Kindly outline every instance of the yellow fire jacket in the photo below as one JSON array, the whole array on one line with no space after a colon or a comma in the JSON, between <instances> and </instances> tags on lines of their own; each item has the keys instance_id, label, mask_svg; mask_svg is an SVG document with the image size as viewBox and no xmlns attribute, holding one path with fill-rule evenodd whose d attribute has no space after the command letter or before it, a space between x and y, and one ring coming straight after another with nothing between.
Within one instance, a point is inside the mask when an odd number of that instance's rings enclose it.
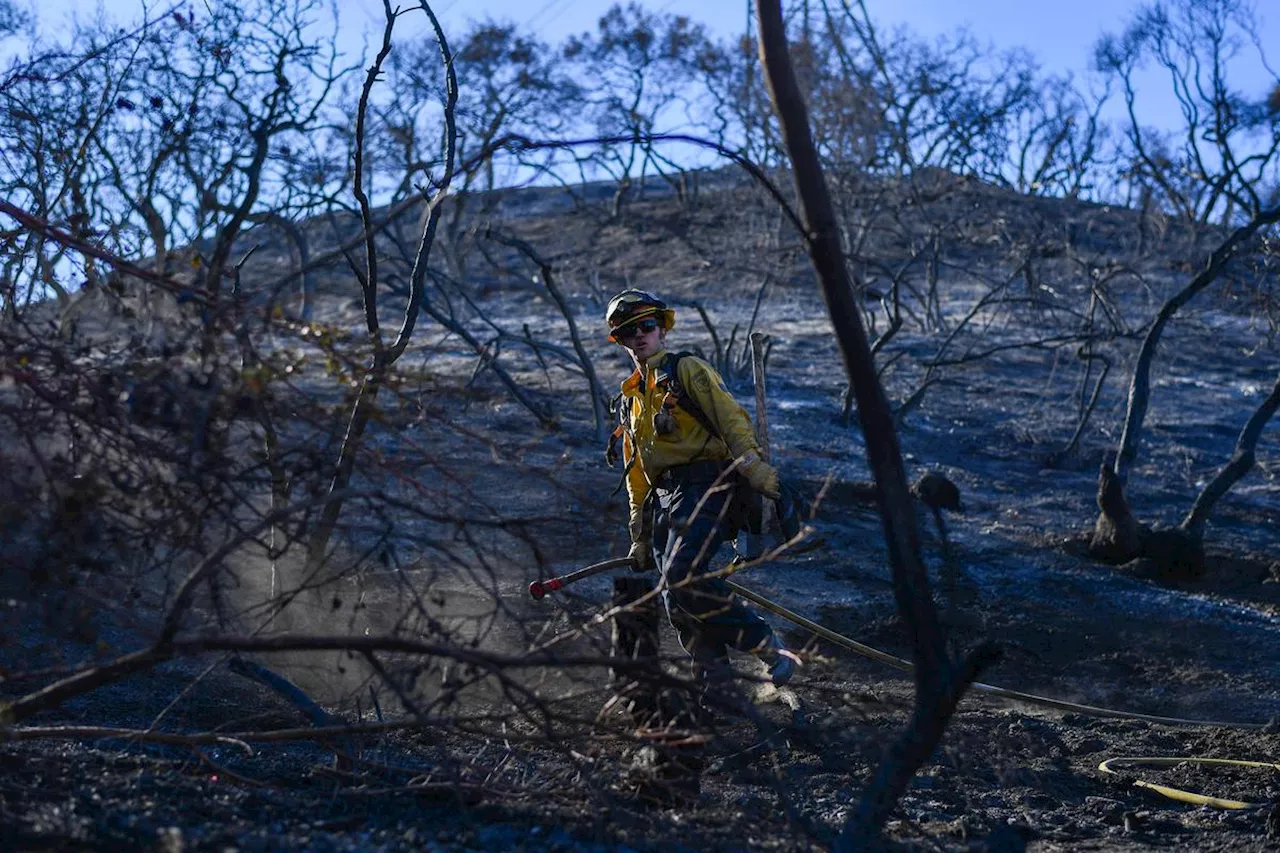
<instances>
[{"instance_id":1,"label":"yellow fire jacket","mask_svg":"<svg viewBox=\"0 0 1280 853\"><path fill-rule=\"evenodd\" d=\"M630 531L634 542L640 536L641 508L654 482L667 468L692 462L712 460L729 461L747 454L759 455L758 445L749 416L727 390L718 372L707 362L694 356L684 356L678 363L678 381L715 427L720 437L709 433L694 416L678 406L672 411L676 428L667 434L658 434L653 419L662 409L667 390L667 378L660 367L668 353L663 350L648 358L642 370L635 370L621 385L622 398L619 403L625 428L623 439L623 458L629 467L626 480L630 507Z\"/></svg>"}]
</instances>

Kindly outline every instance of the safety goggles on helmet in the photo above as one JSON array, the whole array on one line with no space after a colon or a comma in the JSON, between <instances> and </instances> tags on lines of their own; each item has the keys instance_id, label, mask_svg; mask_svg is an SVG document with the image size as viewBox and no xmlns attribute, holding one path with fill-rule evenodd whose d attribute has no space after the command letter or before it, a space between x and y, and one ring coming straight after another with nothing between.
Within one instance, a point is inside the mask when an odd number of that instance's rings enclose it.
<instances>
[{"instance_id":1,"label":"safety goggles on helmet","mask_svg":"<svg viewBox=\"0 0 1280 853\"><path fill-rule=\"evenodd\" d=\"M609 339L617 341L625 335L620 331L647 318L655 318L661 328L668 330L674 326L675 313L662 300L650 293L634 289L628 289L611 298L606 311L606 321L610 331Z\"/></svg>"}]
</instances>

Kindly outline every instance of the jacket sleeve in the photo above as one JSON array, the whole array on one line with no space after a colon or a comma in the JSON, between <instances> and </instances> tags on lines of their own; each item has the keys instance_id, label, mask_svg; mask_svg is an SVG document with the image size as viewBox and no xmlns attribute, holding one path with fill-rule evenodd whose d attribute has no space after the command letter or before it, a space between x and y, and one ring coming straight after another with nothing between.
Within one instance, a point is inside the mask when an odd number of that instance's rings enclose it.
<instances>
[{"instance_id":1,"label":"jacket sleeve","mask_svg":"<svg viewBox=\"0 0 1280 853\"><path fill-rule=\"evenodd\" d=\"M687 357L681 361L679 366L680 380L693 400L709 418L735 458L754 453L758 458L759 452L757 440L749 416L728 391L717 371L703 360L695 357Z\"/></svg>"},{"instance_id":2,"label":"jacket sleeve","mask_svg":"<svg viewBox=\"0 0 1280 853\"><path fill-rule=\"evenodd\" d=\"M632 543L644 541L647 533L644 527L643 505L650 489L650 484L636 456L636 449L633 445L631 434L628 430L623 436L623 455L624 463L627 467L626 484L629 502L629 513L628 528ZM630 406L631 401L624 398L623 403Z\"/></svg>"}]
</instances>

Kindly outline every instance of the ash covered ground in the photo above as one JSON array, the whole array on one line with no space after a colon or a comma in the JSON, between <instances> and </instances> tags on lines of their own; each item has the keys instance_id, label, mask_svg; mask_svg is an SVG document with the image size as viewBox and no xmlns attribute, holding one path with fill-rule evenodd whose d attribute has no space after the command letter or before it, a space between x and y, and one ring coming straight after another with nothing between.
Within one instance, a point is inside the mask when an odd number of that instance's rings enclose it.
<instances>
[{"instance_id":1,"label":"ash covered ground","mask_svg":"<svg viewBox=\"0 0 1280 853\"><path fill-rule=\"evenodd\" d=\"M1162 581L1087 557L1099 467L1118 443L1132 363L1147 322L1223 235L1161 231L1139 256L1137 214L956 184L934 193L918 220L871 243L864 275L883 293L893 260L914 261L907 320L878 356L889 398L905 408L899 433L909 475L937 470L961 486L966 511L949 516L945 546L926 512L920 519L942 619L957 652L989 639L1004 651L982 682L1086 705L1225 725L1159 725L969 695L886 829L890 843L917 850L1265 850L1280 844L1270 807L1233 811L1178 803L1132 783L1137 779L1265 805L1280 796L1275 770L1187 765L1106 776L1097 767L1106 758L1141 756L1274 760L1280 728L1280 442L1271 426L1258 444L1258 465L1220 504L1206 531L1207 573L1197 580ZM616 711L602 666L522 669L514 686L483 679L450 694L466 667L439 662L403 682L408 696L368 690L368 674L341 657L258 656L346 720L389 729L338 743L251 741L182 746L85 735L0 744L0 847L16 850L828 849L866 782L911 713L911 681L770 615L806 663L786 690L763 687L750 661L739 662L752 714L716 718L700 751L700 792L666 797L650 744ZM775 458L784 476L816 496L810 547L737 575L739 582L849 638L900 656L911 648L895 609L879 518L858 485L869 477L859 428L840 422L843 375L824 306L796 246L768 224L772 213L751 191L730 181L691 211L655 188L616 223L547 189L513 194L494 214L552 260L603 381L611 388L628 366L599 332L602 299L626 284L668 295L680 314L670 343L714 356L738 327L725 367L731 390L751 409L751 381L738 350L765 282L756 329L773 336L767 386ZM531 519L512 543L466 565L433 559L421 542L440 530L406 520L393 533L404 563L367 575L332 608L290 623L295 630L395 631L409 595L458 643L516 655L552 641L567 655L607 649L610 577L597 575L538 605L526 593L528 582L625 552L625 497L612 493L618 475L604 467L583 377L506 342L499 360L559 424L544 431L459 337L425 319L404 362L416 370L370 436L371 451L392 462L367 487L446 507L454 495L478 496L496 512ZM1276 380L1275 346L1255 295L1275 280L1255 281L1244 264L1177 316L1157 353L1150 410L1127 498L1146 523L1176 524L1230 453L1240 429ZM295 707L261 684L229 671L225 656L189 656L74 699L26 724L109 726L165 732L271 732L307 726ZM3 622L6 699L37 687L68 667L137 647L153 612L106 601L107 582L61 597L11 579ZM516 255L477 275L467 325L567 345L567 324ZM1067 450L1097 376L1061 341L1097 303L1117 318L1091 345L1112 364L1078 442ZM350 278L331 272L317 300L317 322L358 332L360 319ZM414 453L440 460L433 479L408 482L387 472ZM914 239L935 225L949 238L941 255L921 261ZM57 614L75 606L91 637L60 629ZM683 658L664 624L665 667L679 677ZM285 259L266 253L244 272L268 277ZM414 701L431 706L426 723L410 726ZM299 379L303 391L324 394L320 375ZM1018 273L1032 245L1034 276ZM871 298L879 333L890 320ZM1136 274L1106 274L1129 263Z\"/></svg>"}]
</instances>

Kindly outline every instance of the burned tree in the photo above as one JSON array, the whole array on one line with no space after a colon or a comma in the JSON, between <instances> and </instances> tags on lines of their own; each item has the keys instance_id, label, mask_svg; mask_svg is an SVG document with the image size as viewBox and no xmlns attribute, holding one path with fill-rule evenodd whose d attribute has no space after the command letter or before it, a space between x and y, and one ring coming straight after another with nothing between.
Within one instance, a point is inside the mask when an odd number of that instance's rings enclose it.
<instances>
[{"instance_id":1,"label":"burned tree","mask_svg":"<svg viewBox=\"0 0 1280 853\"><path fill-rule=\"evenodd\" d=\"M444 172L439 184L427 201L428 211L409 277L409 293L403 321L393 341L388 344L384 338L378 314L380 276L376 234L373 225L373 215L364 184L363 158L364 132L370 93L380 74L382 63L391 50L391 41L398 12L393 11L388 0L384 0L386 20L381 50L366 76L357 115L355 158L353 168L354 192L359 202L365 240L365 267L357 273L361 287L364 315L372 353L353 408L328 492L329 499L309 539L307 554L308 575L323 562L343 505L343 492L347 489L367 426L390 368L405 351L416 325L424 296L429 259L441 213L441 203L447 194L453 177L456 133L454 118L457 90L448 43L435 15L424 2L420 8L429 17L439 45L443 63L448 72L445 111Z\"/></svg>"},{"instance_id":2,"label":"burned tree","mask_svg":"<svg viewBox=\"0 0 1280 853\"><path fill-rule=\"evenodd\" d=\"M863 850L878 837L880 830L913 775L934 750L960 698L982 668L995 660L995 649L983 645L963 661L952 661L933 604L921 555L917 528L893 421L875 370L840 248L836 222L811 136L804 104L791 69L780 5L774 1L759 3L760 48L771 95L791 158L796 187L804 210L805 234L811 258L839 341L844 364L855 393L876 486L893 575L895 601L912 637L916 667L915 709L908 730L891 749L841 834L840 849Z\"/></svg>"},{"instance_id":3,"label":"burned tree","mask_svg":"<svg viewBox=\"0 0 1280 853\"><path fill-rule=\"evenodd\" d=\"M610 211L612 218L618 219L638 180L642 194L645 176L652 171L663 176L672 164L644 141L656 132L666 112L679 104L682 89L691 76L694 58L707 38L702 28L684 16L652 14L634 2L613 5L599 20L597 30L571 38L564 47L564 57L577 65L588 105L586 116L599 137L624 137L631 141L602 145L583 166L599 168L617 183Z\"/></svg>"},{"instance_id":4,"label":"burned tree","mask_svg":"<svg viewBox=\"0 0 1280 853\"><path fill-rule=\"evenodd\" d=\"M1275 182L1280 145L1280 115L1264 103L1255 102L1230 86L1227 67L1245 37L1257 32L1257 24L1248 5L1232 1L1203 5L1176 0L1145 5L1122 36L1105 36L1095 48L1099 66L1120 82L1128 109L1127 156L1132 163L1130 182L1142 192L1144 222L1151 203L1194 226L1213 221L1233 230L1222 239L1191 280L1165 301L1151 322L1138 353L1130 383L1123 431L1113 460L1102 467L1098 489L1099 514L1090 544L1090 553L1109 562L1124 562L1144 555L1153 559L1157 576L1181 578L1204 572L1203 537L1205 513L1241 472L1262 423L1269 417L1269 397L1242 432L1236 461L1205 491L1181 526L1152 531L1136 519L1124 497L1129 471L1135 460L1150 399L1152 365L1161 336L1178 311L1221 278L1232 264L1280 219L1280 211L1266 189ZM1148 59L1168 72L1186 123L1176 134L1160 134L1140 124L1134 73Z\"/></svg>"},{"instance_id":5,"label":"burned tree","mask_svg":"<svg viewBox=\"0 0 1280 853\"><path fill-rule=\"evenodd\" d=\"M1198 575L1204 571L1203 543L1203 516L1214 501L1206 500L1179 528L1150 531L1136 520L1123 494L1129 471L1135 460L1146 414L1150 404L1152 364L1163 332L1176 313L1192 299L1218 280L1228 265L1256 233L1280 222L1280 206L1260 212L1234 231L1211 255L1198 275L1164 303L1144 337L1130 382L1127 409L1120 441L1113 461L1104 465L1099 478L1098 501L1100 512L1090 544L1090 553L1109 562L1123 562L1147 555L1157 561L1156 572L1161 576L1177 578ZM1262 422L1248 425L1242 437L1242 451L1257 441L1257 432L1274 411L1269 398L1257 412ZM1214 489L1225 488L1232 481L1218 481Z\"/></svg>"},{"instance_id":6,"label":"burned tree","mask_svg":"<svg viewBox=\"0 0 1280 853\"><path fill-rule=\"evenodd\" d=\"M1242 0L1199 3L1192 0L1158 0L1142 7L1122 34L1102 37L1095 49L1097 66L1119 83L1127 108L1124 154L1130 163L1130 184L1153 194L1159 206L1188 222L1240 226L1272 204L1266 194L1277 178L1280 161L1280 114L1266 104L1265 95L1251 97L1230 84L1229 65L1250 42L1265 67L1268 59L1257 37L1259 25L1251 6ZM1172 133L1145 126L1139 118L1140 98L1134 75L1148 61L1167 73L1185 123Z\"/></svg>"}]
</instances>

